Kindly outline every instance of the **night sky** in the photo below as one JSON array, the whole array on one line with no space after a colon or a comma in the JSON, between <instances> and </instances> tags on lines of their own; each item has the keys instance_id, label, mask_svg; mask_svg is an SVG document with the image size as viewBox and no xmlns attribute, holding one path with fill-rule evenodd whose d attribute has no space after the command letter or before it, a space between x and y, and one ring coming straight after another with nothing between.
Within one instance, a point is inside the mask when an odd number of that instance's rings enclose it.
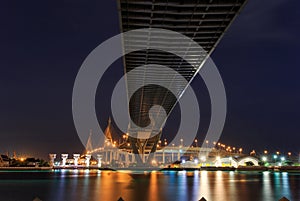
<instances>
[{"instance_id":1,"label":"night sky","mask_svg":"<svg viewBox=\"0 0 300 201\"><path fill-rule=\"evenodd\" d=\"M0 90L1 94L0 105L0 153L6 153L31 154L38 157L46 157L49 152L58 153L66 152L70 154L76 152L82 153L84 149L76 133L72 116L72 91L77 72L87 55L102 42L120 32L116 1L107 0L101 1L67 0L63 1L2 1L0 7ZM247 5L231 26L213 53L212 57L220 72L226 89L228 104L227 120L220 141L226 144L242 147L246 150L256 149L258 151L265 149L276 150L283 152L291 151L295 154L300 152L300 105L300 67L299 53L300 45L300 2L296 0L249 0ZM116 81L124 74L121 59L112 65L99 85L96 100L97 115L101 126L105 127L109 113L108 109L110 94ZM199 139L204 133L210 118L209 111L205 105L209 100L202 80L198 75L192 84L195 91L199 90L198 97L204 102L200 104L203 126L199 131ZM172 119L176 119L176 115L171 116L163 135L166 139L174 127Z\"/></svg>"}]
</instances>

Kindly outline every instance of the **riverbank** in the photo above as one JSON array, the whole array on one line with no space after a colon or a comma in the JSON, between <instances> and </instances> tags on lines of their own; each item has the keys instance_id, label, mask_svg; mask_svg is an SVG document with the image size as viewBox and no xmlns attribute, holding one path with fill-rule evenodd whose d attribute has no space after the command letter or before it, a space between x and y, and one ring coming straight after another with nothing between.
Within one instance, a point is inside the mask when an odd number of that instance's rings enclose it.
<instances>
[{"instance_id":1,"label":"riverbank","mask_svg":"<svg viewBox=\"0 0 300 201\"><path fill-rule=\"evenodd\" d=\"M197 170L202 171L204 170L209 171L263 171L282 172L299 172L300 174L300 166L289 166L273 167L255 166L240 166L236 168L234 167L214 167L206 166L208 167L192 168L164 168L160 170L163 171L184 171L182 170L191 171Z\"/></svg>"},{"instance_id":2,"label":"riverbank","mask_svg":"<svg viewBox=\"0 0 300 201\"><path fill-rule=\"evenodd\" d=\"M85 169L92 170L113 171L257 171L286 172L299 172L300 174L300 166L288 166L274 167L252 166L241 166L236 168L234 167L214 167L210 166L195 168L190 167L172 168L154 168L150 167L144 168L146 167L124 168L112 168L106 167L100 168L92 166L88 167L82 166L76 167L70 166L66 166L68 167L0 167L0 171L18 170L22 171L31 170L64 170L62 169L69 170L87 170Z\"/></svg>"},{"instance_id":3,"label":"riverbank","mask_svg":"<svg viewBox=\"0 0 300 201\"><path fill-rule=\"evenodd\" d=\"M54 168L50 167L0 167L0 171L5 170L51 170Z\"/></svg>"}]
</instances>

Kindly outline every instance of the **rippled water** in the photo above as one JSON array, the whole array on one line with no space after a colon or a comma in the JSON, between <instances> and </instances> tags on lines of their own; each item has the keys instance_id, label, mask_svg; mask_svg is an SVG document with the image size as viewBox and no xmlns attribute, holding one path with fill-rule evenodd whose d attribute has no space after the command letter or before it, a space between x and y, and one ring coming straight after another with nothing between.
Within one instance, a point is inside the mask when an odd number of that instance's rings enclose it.
<instances>
[{"instance_id":1,"label":"rippled water","mask_svg":"<svg viewBox=\"0 0 300 201\"><path fill-rule=\"evenodd\" d=\"M81 170L62 170L60 171L13 171L0 172L0 201L30 201L37 197L44 201L70 201L93 200L116 201L121 197L126 201L152 201L159 200L198 201L201 197L205 197L209 201L249 201L258 200L271 201L278 200L284 196L291 200L300 200L300 173L242 172L203 171L185 172L187 171L174 172L124 172Z\"/></svg>"}]
</instances>

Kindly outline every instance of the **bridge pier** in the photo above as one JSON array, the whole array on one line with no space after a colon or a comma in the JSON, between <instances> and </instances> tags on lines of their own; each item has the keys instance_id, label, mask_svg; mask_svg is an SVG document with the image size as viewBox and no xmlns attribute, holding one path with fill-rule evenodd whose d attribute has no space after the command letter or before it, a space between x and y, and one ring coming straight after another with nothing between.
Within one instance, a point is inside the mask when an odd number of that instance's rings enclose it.
<instances>
[{"instance_id":1,"label":"bridge pier","mask_svg":"<svg viewBox=\"0 0 300 201\"><path fill-rule=\"evenodd\" d=\"M53 167L54 165L54 161L56 157L56 154L49 154L50 162L50 167Z\"/></svg>"},{"instance_id":2,"label":"bridge pier","mask_svg":"<svg viewBox=\"0 0 300 201\"><path fill-rule=\"evenodd\" d=\"M85 161L86 167L89 167L90 163L91 155L90 154L86 154Z\"/></svg>"},{"instance_id":3,"label":"bridge pier","mask_svg":"<svg viewBox=\"0 0 300 201\"><path fill-rule=\"evenodd\" d=\"M62 162L62 163L63 168L66 164L66 161L68 157L68 154L61 154Z\"/></svg>"},{"instance_id":4,"label":"bridge pier","mask_svg":"<svg viewBox=\"0 0 300 201\"><path fill-rule=\"evenodd\" d=\"M78 159L80 158L80 154L73 154L74 164L75 167L79 166L78 165Z\"/></svg>"},{"instance_id":5,"label":"bridge pier","mask_svg":"<svg viewBox=\"0 0 300 201\"><path fill-rule=\"evenodd\" d=\"M102 155L100 154L97 155L98 163L98 168L101 168L102 164Z\"/></svg>"}]
</instances>

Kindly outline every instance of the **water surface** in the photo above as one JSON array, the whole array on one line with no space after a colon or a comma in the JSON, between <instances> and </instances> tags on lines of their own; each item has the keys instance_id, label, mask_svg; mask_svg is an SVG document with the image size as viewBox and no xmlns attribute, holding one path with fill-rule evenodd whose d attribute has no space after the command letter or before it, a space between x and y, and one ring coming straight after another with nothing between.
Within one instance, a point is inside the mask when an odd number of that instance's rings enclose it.
<instances>
[{"instance_id":1,"label":"water surface","mask_svg":"<svg viewBox=\"0 0 300 201\"><path fill-rule=\"evenodd\" d=\"M205 197L209 201L241 201L251 201L256 200L271 201L278 200L284 196L291 200L300 200L300 173L242 172L202 171L197 171L189 172L185 171L175 172L171 171L167 172L123 172L88 170L56 170L54 171L0 171L0 201L30 201L37 197L44 201L78 201L93 200L116 201L121 197L126 201L150 201L160 200L183 201L187 200L194 201L198 201L201 197Z\"/></svg>"}]
</instances>

